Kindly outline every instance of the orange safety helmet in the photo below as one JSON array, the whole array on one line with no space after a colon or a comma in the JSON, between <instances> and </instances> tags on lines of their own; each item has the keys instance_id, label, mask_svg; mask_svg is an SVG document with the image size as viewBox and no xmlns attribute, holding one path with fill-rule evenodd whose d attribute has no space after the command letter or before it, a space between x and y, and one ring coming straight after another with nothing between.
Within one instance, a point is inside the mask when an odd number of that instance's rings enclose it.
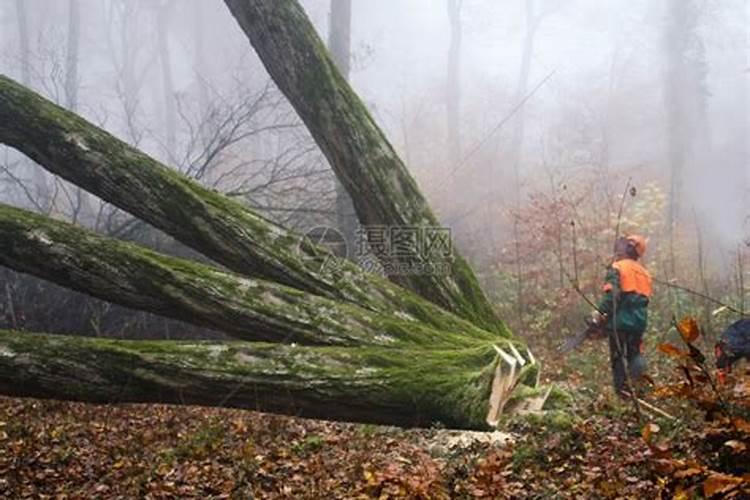
<instances>
[{"instance_id":1,"label":"orange safety helmet","mask_svg":"<svg viewBox=\"0 0 750 500\"><path fill-rule=\"evenodd\" d=\"M646 251L647 241L643 236L635 234L625 235L625 238L635 251L638 257L638 258L642 258Z\"/></svg>"}]
</instances>

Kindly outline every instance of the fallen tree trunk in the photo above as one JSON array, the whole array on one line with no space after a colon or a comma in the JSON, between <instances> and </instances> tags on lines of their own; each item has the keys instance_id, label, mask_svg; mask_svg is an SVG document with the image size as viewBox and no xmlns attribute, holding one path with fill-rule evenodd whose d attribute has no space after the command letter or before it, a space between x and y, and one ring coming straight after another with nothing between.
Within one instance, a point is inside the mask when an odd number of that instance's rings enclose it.
<instances>
[{"instance_id":1,"label":"fallen tree trunk","mask_svg":"<svg viewBox=\"0 0 750 500\"><path fill-rule=\"evenodd\" d=\"M439 223L409 172L348 82L341 75L323 43L297 0L224 0L278 87L283 92L304 122L340 180L351 196L359 219L365 226L382 226L394 228L438 227ZM441 306L486 328L503 328L468 264L453 247L448 272L391 274L394 281ZM429 262L434 256L418 252L407 252L402 255L389 254L386 269L393 263L411 266L416 262Z\"/></svg>"},{"instance_id":2,"label":"fallen tree trunk","mask_svg":"<svg viewBox=\"0 0 750 500\"><path fill-rule=\"evenodd\" d=\"M353 303L363 308L381 312L407 314L434 326L445 327L450 321L442 309L381 278L367 273L353 263L335 257L326 250L263 218L233 200L207 189L165 166L73 113L69 112L0 74L0 141L21 151L51 172L152 224L181 242L240 274L271 280L321 296ZM510 333L501 322L490 325L494 331L510 338ZM475 317L464 310L462 316L474 322ZM331 263L321 269L321 261Z\"/></svg>"},{"instance_id":3,"label":"fallen tree trunk","mask_svg":"<svg viewBox=\"0 0 750 500\"><path fill-rule=\"evenodd\" d=\"M334 301L264 280L247 278L195 262L163 255L134 244L103 237L82 228L23 210L0 204L0 264L117 304L220 330L242 339L325 345L373 345L392 346L403 342L427 347L469 345L479 339L507 344L512 341L479 329L468 322L443 312L443 329L438 329L407 315L374 313L351 304Z\"/></svg>"},{"instance_id":4,"label":"fallen tree trunk","mask_svg":"<svg viewBox=\"0 0 750 500\"><path fill-rule=\"evenodd\" d=\"M460 350L410 350L374 348L309 347L239 342L224 343L159 341L127 341L98 338L73 337L0 330L0 392L7 395L61 398L95 402L151 402L229 406L318 418L351 420L409 426L427 425L438 422L451 427L483 429L488 427L488 417L492 412L492 389L498 385L498 369L502 361L494 345L477 343L474 347Z\"/></svg>"}]
</instances>

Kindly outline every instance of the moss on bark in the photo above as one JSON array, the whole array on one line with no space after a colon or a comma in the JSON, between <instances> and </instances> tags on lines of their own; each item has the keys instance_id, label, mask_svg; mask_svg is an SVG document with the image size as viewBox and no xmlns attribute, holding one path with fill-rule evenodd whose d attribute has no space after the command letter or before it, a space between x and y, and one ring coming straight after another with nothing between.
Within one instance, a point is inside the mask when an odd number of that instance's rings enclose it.
<instances>
[{"instance_id":1,"label":"moss on bark","mask_svg":"<svg viewBox=\"0 0 750 500\"><path fill-rule=\"evenodd\" d=\"M366 309L412 316L416 319L446 330L462 328L458 319L432 304L380 277L366 273L353 263L330 255L328 251L269 221L229 198L206 188L158 162L73 113L64 109L8 78L0 74L0 141L21 151L48 170L144 220L231 270L246 276L262 278L332 299L349 302ZM334 260L335 264L320 270L321 256ZM511 336L503 328L502 335Z\"/></svg>"},{"instance_id":2,"label":"moss on bark","mask_svg":"<svg viewBox=\"0 0 750 500\"><path fill-rule=\"evenodd\" d=\"M62 336L0 330L0 391L10 395L63 398L97 402L164 402L239 407L320 418L353 420L410 426L440 423L453 427L485 429L492 372L498 359L493 345L480 343L465 349L436 350L365 347L317 347L238 342L221 343L205 342L137 341Z\"/></svg>"},{"instance_id":3,"label":"moss on bark","mask_svg":"<svg viewBox=\"0 0 750 500\"><path fill-rule=\"evenodd\" d=\"M339 72L302 8L296 0L225 0L273 79L292 104L327 158L342 184L350 194L360 221L365 225L400 227L438 227L439 223L405 166L362 102ZM449 261L450 271L446 273L420 273L392 276L393 280L426 298L484 328L507 334L507 329L497 317L482 291L472 270L454 248L454 258ZM410 265L416 257L412 254L401 258L393 256L395 261Z\"/></svg>"},{"instance_id":4,"label":"moss on bark","mask_svg":"<svg viewBox=\"0 0 750 500\"><path fill-rule=\"evenodd\" d=\"M312 344L393 346L403 343L430 348L441 346L468 346L481 339L504 344L511 341L477 328L470 323L443 313L449 320L437 328L407 315L378 313L347 303L338 302L264 280L247 278L200 263L163 255L136 245L100 236L90 231L23 210L0 204L0 264L112 302L217 329L243 339Z\"/></svg>"}]
</instances>

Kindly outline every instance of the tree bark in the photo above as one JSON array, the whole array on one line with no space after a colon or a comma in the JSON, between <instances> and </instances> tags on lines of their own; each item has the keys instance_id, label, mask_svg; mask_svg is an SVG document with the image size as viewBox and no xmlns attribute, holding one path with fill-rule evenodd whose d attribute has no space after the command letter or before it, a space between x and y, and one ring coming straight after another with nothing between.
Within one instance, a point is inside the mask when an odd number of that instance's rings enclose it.
<instances>
[{"instance_id":1,"label":"tree bark","mask_svg":"<svg viewBox=\"0 0 750 500\"><path fill-rule=\"evenodd\" d=\"M246 276L262 278L335 300L342 300L375 311L409 315L428 324L443 327L457 320L453 315L384 279L367 273L353 263L333 257L326 249L319 247L258 215L233 200L205 188L128 145L76 115L56 105L10 79L0 75L0 141L19 150L50 171L144 220L231 270ZM493 331L508 337L512 334L499 322Z\"/></svg>"},{"instance_id":2,"label":"tree bark","mask_svg":"<svg viewBox=\"0 0 750 500\"><path fill-rule=\"evenodd\" d=\"M167 256L129 243L100 236L82 228L19 209L0 204L0 265L39 277L110 302L215 329L246 340L323 345L366 345L393 346L403 344L426 347L473 345L477 340L496 341L507 348L510 341L474 327L471 323L452 316L440 331L408 315L377 314L351 304L337 302L264 280L246 278L195 262Z\"/></svg>"},{"instance_id":3,"label":"tree bark","mask_svg":"<svg viewBox=\"0 0 750 500\"><path fill-rule=\"evenodd\" d=\"M94 402L154 402L238 407L307 417L348 420L408 426L428 425L437 422L451 427L485 429L490 411L493 382L495 387L501 359L493 345L487 344L461 350L412 350L373 348L308 347L242 342L219 343L209 342L135 341L64 336L0 330L0 392L7 395L62 398Z\"/></svg>"},{"instance_id":4,"label":"tree bark","mask_svg":"<svg viewBox=\"0 0 750 500\"><path fill-rule=\"evenodd\" d=\"M339 72L302 8L296 0L224 0L249 39L274 81L292 104L351 196L360 221L366 226L398 228L439 227L438 222L408 171L359 98ZM391 273L392 280L445 308L485 328L504 329L482 291L472 270L454 248L447 272L407 273ZM413 265L414 261L430 261L420 252L408 252L405 256L387 254L386 267Z\"/></svg>"}]
</instances>

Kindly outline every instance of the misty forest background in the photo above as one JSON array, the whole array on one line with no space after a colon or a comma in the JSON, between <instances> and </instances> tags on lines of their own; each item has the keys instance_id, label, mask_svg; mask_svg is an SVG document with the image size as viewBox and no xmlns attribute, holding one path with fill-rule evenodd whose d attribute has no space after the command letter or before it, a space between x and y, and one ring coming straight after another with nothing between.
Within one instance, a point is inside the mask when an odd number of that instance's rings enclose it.
<instances>
[{"instance_id":1,"label":"misty forest background","mask_svg":"<svg viewBox=\"0 0 750 500\"><path fill-rule=\"evenodd\" d=\"M617 226L645 234L650 239L646 263L658 281L649 328L661 337L675 314L698 313L709 335L736 318L730 311L717 312L717 303L667 284L689 288L745 311L750 228L746 225L750 126L750 70L748 28L750 5L745 0L573 1L540 0L485 2L475 0L353 1L350 26L333 20L347 17L327 0L303 0L303 6L330 47L337 62L410 169L434 209L480 277L483 286L510 327L532 346L552 346L581 326L581 316L590 309L575 288L596 299ZM199 0L7 0L0 3L1 71L211 188L237 198L272 219L303 232L317 226L341 227L351 233L352 211L325 160L299 119L272 82L225 6ZM224 338L222 334L116 306L0 268L0 327L128 338ZM75 222L110 236L135 241L167 253L201 258L162 233L47 172L12 149L0 149L0 201Z\"/></svg>"}]
</instances>

